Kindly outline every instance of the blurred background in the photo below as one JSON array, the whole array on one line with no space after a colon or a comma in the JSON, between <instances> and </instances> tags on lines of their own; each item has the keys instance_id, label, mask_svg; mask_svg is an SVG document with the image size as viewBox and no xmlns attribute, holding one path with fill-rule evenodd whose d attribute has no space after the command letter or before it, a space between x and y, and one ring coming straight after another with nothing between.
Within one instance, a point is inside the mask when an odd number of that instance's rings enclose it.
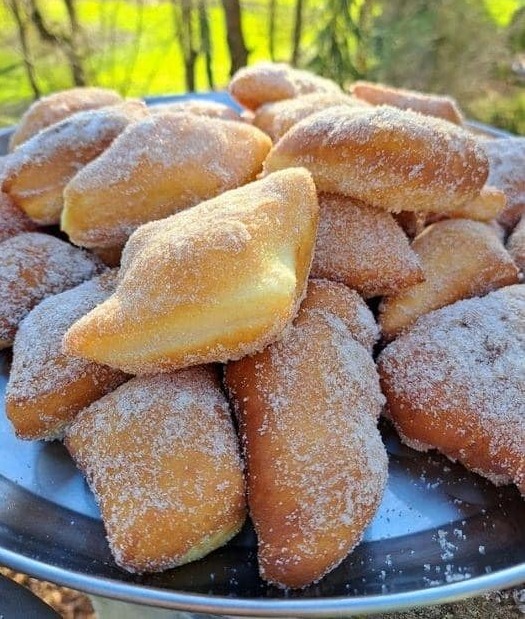
<instances>
[{"instance_id":1,"label":"blurred background","mask_svg":"<svg viewBox=\"0 0 525 619\"><path fill-rule=\"evenodd\" d=\"M96 85L114 88L127 96L168 94L224 88L232 72L242 66L266 59L287 62L328 76L345 85L356 79L367 79L437 93L448 93L456 97L468 116L525 135L525 0L0 0L0 124L12 124L35 97L75 85Z\"/></svg>"}]
</instances>

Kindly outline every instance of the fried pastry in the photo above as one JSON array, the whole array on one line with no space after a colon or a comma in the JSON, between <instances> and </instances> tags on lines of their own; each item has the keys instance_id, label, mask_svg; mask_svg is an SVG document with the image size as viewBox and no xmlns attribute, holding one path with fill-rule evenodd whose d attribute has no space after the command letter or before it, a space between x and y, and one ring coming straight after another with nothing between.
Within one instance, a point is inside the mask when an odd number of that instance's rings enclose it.
<instances>
[{"instance_id":1,"label":"fried pastry","mask_svg":"<svg viewBox=\"0 0 525 619\"><path fill-rule=\"evenodd\" d=\"M229 84L229 91L233 98L246 108L253 110L266 103L288 99L301 95L314 92L333 93L342 93L340 87L333 81L319 76L307 71L296 69L285 63L274 63L262 62L251 66L242 68L236 72Z\"/></svg>"},{"instance_id":2,"label":"fried pastry","mask_svg":"<svg viewBox=\"0 0 525 619\"><path fill-rule=\"evenodd\" d=\"M384 298L379 309L379 322L385 339L391 339L415 322L418 316L465 298L485 294L492 290L518 282L518 271L512 259L495 233L483 223L459 219L452 219L433 224L425 229L412 243L412 248L420 258L426 280L396 294Z\"/></svg>"},{"instance_id":3,"label":"fried pastry","mask_svg":"<svg viewBox=\"0 0 525 619\"><path fill-rule=\"evenodd\" d=\"M361 297L356 291L349 288L343 284L323 279L310 279L307 288L307 295L302 302L300 313L295 320L296 325L312 313L318 313L330 319L330 314L337 316L349 330L353 338L357 341L372 354L372 350L379 339L379 329L373 314Z\"/></svg>"},{"instance_id":4,"label":"fried pastry","mask_svg":"<svg viewBox=\"0 0 525 619\"><path fill-rule=\"evenodd\" d=\"M264 165L265 173L296 165L305 167L310 170L319 191L343 194L388 211L417 211L444 212L451 211L477 196L485 183L488 172L488 161L476 139L463 129L443 120L385 106L363 110L356 114L347 106L330 108L307 117L291 128L272 149Z\"/></svg>"},{"instance_id":5,"label":"fried pastry","mask_svg":"<svg viewBox=\"0 0 525 619\"><path fill-rule=\"evenodd\" d=\"M488 155L490 169L488 183L504 192L507 199L507 205L497 219L509 230L513 228L525 211L525 137L514 137L516 138L486 139L480 142Z\"/></svg>"},{"instance_id":6,"label":"fried pastry","mask_svg":"<svg viewBox=\"0 0 525 619\"><path fill-rule=\"evenodd\" d=\"M113 290L116 272L110 272L62 293L47 298L34 308L21 323L13 344L13 360L6 390L6 412L19 438L28 439L53 439L61 436L67 426L81 410L115 388L127 379L126 375L117 370L62 353L62 338L69 326L108 297Z\"/></svg>"},{"instance_id":7,"label":"fried pastry","mask_svg":"<svg viewBox=\"0 0 525 619\"><path fill-rule=\"evenodd\" d=\"M339 92L316 92L289 99L268 103L257 108L252 123L270 136L273 142L277 142L289 129L303 119L321 110L340 105L346 105L351 109L359 110L369 107L367 103L358 99Z\"/></svg>"},{"instance_id":8,"label":"fried pastry","mask_svg":"<svg viewBox=\"0 0 525 619\"><path fill-rule=\"evenodd\" d=\"M46 297L65 291L96 275L100 267L99 261L85 252L52 236L36 232L27 232L7 239L0 244L0 349L12 345L18 325L31 309Z\"/></svg>"},{"instance_id":9,"label":"fried pastry","mask_svg":"<svg viewBox=\"0 0 525 619\"><path fill-rule=\"evenodd\" d=\"M198 367L171 374L134 378L81 412L66 432L66 446L79 467L85 474L99 504L111 551L118 565L131 572L155 572L178 566L200 558L228 542L240 529L245 519L244 481L237 439L230 416L227 402L219 387L217 376L211 368Z\"/></svg>"},{"instance_id":10,"label":"fried pastry","mask_svg":"<svg viewBox=\"0 0 525 619\"><path fill-rule=\"evenodd\" d=\"M344 196L332 194L319 194L320 216L319 227L311 273L311 277L318 277L341 282L354 289L366 298L395 293L400 290L423 280L424 276L417 255L411 250L407 238L390 213L378 209Z\"/></svg>"},{"instance_id":11,"label":"fried pastry","mask_svg":"<svg viewBox=\"0 0 525 619\"><path fill-rule=\"evenodd\" d=\"M129 102L119 105L77 113L43 130L20 146L9 157L4 174L2 190L10 195L16 205L25 211L31 219L40 224L46 225L59 223L63 204L63 190L71 178L86 164L100 155L129 124L149 114L143 102Z\"/></svg>"},{"instance_id":12,"label":"fried pastry","mask_svg":"<svg viewBox=\"0 0 525 619\"><path fill-rule=\"evenodd\" d=\"M381 353L378 364L383 390L387 398L388 412L404 442L421 452L434 448L498 484L515 483L525 496L525 325L525 286L516 285L501 289L484 297L461 301L421 317L415 325Z\"/></svg>"},{"instance_id":13,"label":"fried pastry","mask_svg":"<svg viewBox=\"0 0 525 619\"><path fill-rule=\"evenodd\" d=\"M189 99L156 105L152 105L149 109L152 114L168 112L175 113L191 113L198 116L203 116L211 118L217 118L223 120L227 120L243 122L242 115L228 105L219 102L202 99Z\"/></svg>"},{"instance_id":14,"label":"fried pastry","mask_svg":"<svg viewBox=\"0 0 525 619\"><path fill-rule=\"evenodd\" d=\"M507 242L507 249L518 267L525 274L525 214L513 231Z\"/></svg>"},{"instance_id":15,"label":"fried pastry","mask_svg":"<svg viewBox=\"0 0 525 619\"><path fill-rule=\"evenodd\" d=\"M340 301L324 304L324 297L306 298L308 307L302 308L294 324L281 339L260 353L227 364L225 372L225 383L234 402L247 464L248 505L258 538L258 562L262 578L281 587L301 588L319 580L338 565L357 544L380 503L387 476L387 457L376 423L384 401L372 357L353 337L338 310L346 303L342 293ZM341 294L343 286L329 283L334 297Z\"/></svg>"},{"instance_id":16,"label":"fried pastry","mask_svg":"<svg viewBox=\"0 0 525 619\"><path fill-rule=\"evenodd\" d=\"M80 171L67 186L64 192L65 207L62 215L61 226L75 244L86 247L111 247L124 244L131 233L143 223L163 218L253 180L260 171L271 144L269 138L258 129L246 123L235 123L188 114L163 113L154 115L130 127L97 159Z\"/></svg>"},{"instance_id":17,"label":"fried pastry","mask_svg":"<svg viewBox=\"0 0 525 619\"><path fill-rule=\"evenodd\" d=\"M458 218L469 219L477 221L488 222L497 218L500 213L502 213L506 205L506 197L504 192L494 187L484 186L477 197L453 211L447 212L444 216L450 218ZM433 218L429 217L429 222L443 216L439 215Z\"/></svg>"},{"instance_id":18,"label":"fried pastry","mask_svg":"<svg viewBox=\"0 0 525 619\"><path fill-rule=\"evenodd\" d=\"M28 218L26 214L18 208L7 194L0 192L0 243L9 238L23 232L28 232L36 230L36 225L32 220Z\"/></svg>"},{"instance_id":19,"label":"fried pastry","mask_svg":"<svg viewBox=\"0 0 525 619\"><path fill-rule=\"evenodd\" d=\"M34 102L23 115L16 129L11 137L9 147L11 151L46 127L59 122L78 112L109 106L120 103L122 99L118 93L112 90L92 87L79 87L55 93L41 98Z\"/></svg>"},{"instance_id":20,"label":"fried pastry","mask_svg":"<svg viewBox=\"0 0 525 619\"><path fill-rule=\"evenodd\" d=\"M190 365L236 359L260 350L279 337L295 315L305 290L314 247L318 216L317 195L310 175L305 169L289 169L232 191L161 221L144 225L131 236L123 252L119 281L114 295L72 326L66 334L64 343L66 352L138 374L168 371Z\"/></svg>"},{"instance_id":21,"label":"fried pastry","mask_svg":"<svg viewBox=\"0 0 525 619\"><path fill-rule=\"evenodd\" d=\"M459 125L463 124L463 118L456 101L450 97L397 88L383 84L364 81L356 81L351 88L351 92L355 97L374 105L390 105L405 110L411 110L426 115L440 118Z\"/></svg>"}]
</instances>

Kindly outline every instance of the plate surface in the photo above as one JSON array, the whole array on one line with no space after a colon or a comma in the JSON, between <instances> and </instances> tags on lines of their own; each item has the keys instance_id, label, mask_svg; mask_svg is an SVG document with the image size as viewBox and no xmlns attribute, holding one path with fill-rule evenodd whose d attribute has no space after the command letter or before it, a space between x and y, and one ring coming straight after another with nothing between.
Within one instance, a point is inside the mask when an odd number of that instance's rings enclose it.
<instances>
[{"instance_id":1,"label":"plate surface","mask_svg":"<svg viewBox=\"0 0 525 619\"><path fill-rule=\"evenodd\" d=\"M122 571L114 564L107 546L99 513L90 491L61 444L26 442L15 439L3 409L3 395L9 372L9 353L0 353L0 563L39 577L101 596L166 608L208 613L253 616L327 616L366 613L446 601L525 581L525 503L513 487L499 488L436 454L420 454L400 444L394 432L386 423L381 430L390 456L390 476L384 499L360 546L336 570L321 581L301 592L283 592L262 582L257 573L255 536L249 525L230 543L199 562L160 574L136 576Z\"/></svg>"}]
</instances>

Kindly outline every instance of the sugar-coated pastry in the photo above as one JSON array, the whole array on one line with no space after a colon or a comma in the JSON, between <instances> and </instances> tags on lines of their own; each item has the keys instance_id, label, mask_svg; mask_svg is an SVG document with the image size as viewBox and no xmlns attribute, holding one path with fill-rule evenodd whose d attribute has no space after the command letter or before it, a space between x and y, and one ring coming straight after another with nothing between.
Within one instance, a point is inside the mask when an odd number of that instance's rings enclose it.
<instances>
[{"instance_id":1,"label":"sugar-coated pastry","mask_svg":"<svg viewBox=\"0 0 525 619\"><path fill-rule=\"evenodd\" d=\"M502 213L506 206L506 197L504 192L494 187L484 186L477 197L458 208L443 215L437 215L438 218L444 216L448 218L460 218L469 219L477 221L488 222L497 218L500 213ZM432 217L428 220L431 221Z\"/></svg>"},{"instance_id":2,"label":"sugar-coated pastry","mask_svg":"<svg viewBox=\"0 0 525 619\"><path fill-rule=\"evenodd\" d=\"M507 242L507 249L518 267L525 274L525 215L523 215L520 221L514 229Z\"/></svg>"},{"instance_id":3,"label":"sugar-coated pastry","mask_svg":"<svg viewBox=\"0 0 525 619\"><path fill-rule=\"evenodd\" d=\"M82 167L102 153L121 132L131 123L149 114L146 107L142 102L132 101L121 104L98 109L79 112L43 130L21 145L9 157L3 176L2 190L10 195L16 205L24 210L32 220L40 224L46 225L58 223L64 202L63 197L63 189L69 181Z\"/></svg>"},{"instance_id":4,"label":"sugar-coated pastry","mask_svg":"<svg viewBox=\"0 0 525 619\"><path fill-rule=\"evenodd\" d=\"M187 113L165 113L153 115L131 126L118 137L103 155L80 171L67 186L64 193L65 206L60 225L74 243L86 247L111 247L124 244L131 233L143 223L163 218L220 194L225 191L245 184L255 179L271 146L271 141L263 132L246 123L235 123Z\"/></svg>"},{"instance_id":5,"label":"sugar-coated pastry","mask_svg":"<svg viewBox=\"0 0 525 619\"><path fill-rule=\"evenodd\" d=\"M258 562L262 578L281 587L301 588L319 580L338 565L357 544L380 503L387 476L387 457L376 423L384 401L372 357L354 338L339 314L336 302L324 305L323 298L316 297L298 316L281 340L271 345L262 352L227 364L225 372L225 384L232 398L237 413L247 468L248 505L258 538ZM333 296L341 289L333 288Z\"/></svg>"},{"instance_id":6,"label":"sugar-coated pastry","mask_svg":"<svg viewBox=\"0 0 525 619\"><path fill-rule=\"evenodd\" d=\"M11 137L9 146L11 151L43 129L64 119L78 112L117 104L123 101L119 94L112 90L93 87L79 87L47 95L34 102L23 115L16 129Z\"/></svg>"},{"instance_id":7,"label":"sugar-coated pastry","mask_svg":"<svg viewBox=\"0 0 525 619\"><path fill-rule=\"evenodd\" d=\"M290 128L301 120L314 113L327 108L342 105L346 105L355 110L363 109L369 107L367 103L343 93L335 91L336 92L316 92L292 98L265 104L256 109L252 123L270 136L273 142L277 142Z\"/></svg>"},{"instance_id":8,"label":"sugar-coated pastry","mask_svg":"<svg viewBox=\"0 0 525 619\"><path fill-rule=\"evenodd\" d=\"M157 572L197 560L226 543L240 530L245 519L244 479L237 440L226 400L214 370L203 366L168 374L134 378L81 412L66 433L66 446L79 467L85 474L99 504L111 551L118 565L131 572Z\"/></svg>"},{"instance_id":9,"label":"sugar-coated pastry","mask_svg":"<svg viewBox=\"0 0 525 619\"><path fill-rule=\"evenodd\" d=\"M121 256L123 248L122 246L115 246L113 247L91 248L92 253L96 255L105 265L112 268L120 266Z\"/></svg>"},{"instance_id":10,"label":"sugar-coated pastry","mask_svg":"<svg viewBox=\"0 0 525 619\"><path fill-rule=\"evenodd\" d=\"M34 308L21 323L13 344L13 359L6 391L6 412L19 438L30 439L52 439L60 437L79 411L115 388L127 379L126 375L117 370L75 357L68 356L62 352L62 339L65 332L74 322L107 298L114 288L115 273L110 272L62 293L47 298Z\"/></svg>"},{"instance_id":11,"label":"sugar-coated pastry","mask_svg":"<svg viewBox=\"0 0 525 619\"><path fill-rule=\"evenodd\" d=\"M421 317L409 331L387 347L380 355L378 364L383 390L387 398L388 412L404 442L421 451L435 448L497 484L515 483L525 496L525 286L517 285L501 289L484 297L461 301Z\"/></svg>"},{"instance_id":12,"label":"sugar-coated pastry","mask_svg":"<svg viewBox=\"0 0 525 619\"><path fill-rule=\"evenodd\" d=\"M459 125L463 124L463 118L456 101L450 97L397 88L383 84L364 81L356 81L351 88L351 92L355 97L374 105L390 105L405 110L411 110L422 114L440 118Z\"/></svg>"},{"instance_id":13,"label":"sugar-coated pastry","mask_svg":"<svg viewBox=\"0 0 525 619\"><path fill-rule=\"evenodd\" d=\"M330 108L312 115L293 126L272 149L264 165L265 173L292 166L303 166L310 170L319 191L344 194L388 211L421 211L442 212L451 211L477 196L485 183L488 172L488 162L484 151L467 131L443 120L387 106L376 107L355 113L347 106Z\"/></svg>"},{"instance_id":14,"label":"sugar-coated pastry","mask_svg":"<svg viewBox=\"0 0 525 619\"><path fill-rule=\"evenodd\" d=\"M410 246L407 238L390 213L367 205L348 197L334 194L319 194L320 216L319 227L311 273L311 277L318 277L341 282L356 290L366 298L394 293L423 280L424 276L417 256Z\"/></svg>"},{"instance_id":15,"label":"sugar-coated pastry","mask_svg":"<svg viewBox=\"0 0 525 619\"><path fill-rule=\"evenodd\" d=\"M324 316L335 315L342 321L349 330L353 338L371 353L379 338L379 329L372 312L357 292L340 283L322 279L310 279L308 283L307 294L301 304L301 311L295 322L296 326L311 313L319 313Z\"/></svg>"},{"instance_id":16,"label":"sugar-coated pastry","mask_svg":"<svg viewBox=\"0 0 525 619\"><path fill-rule=\"evenodd\" d=\"M253 110L266 103L288 99L301 95L314 92L335 93L342 93L340 87L333 81L319 76L307 71L296 69L285 63L276 63L262 62L251 66L242 68L235 73L229 85L229 90L234 99L247 108Z\"/></svg>"},{"instance_id":17,"label":"sugar-coated pastry","mask_svg":"<svg viewBox=\"0 0 525 619\"><path fill-rule=\"evenodd\" d=\"M427 213L414 211L400 211L400 212L392 214L395 220L409 238L412 239L419 235L424 229L429 216Z\"/></svg>"},{"instance_id":18,"label":"sugar-coated pastry","mask_svg":"<svg viewBox=\"0 0 525 619\"><path fill-rule=\"evenodd\" d=\"M49 235L36 232L27 232L7 239L0 244L0 349L12 345L18 325L31 309L46 297L65 291L96 275L100 267L99 261L85 252L63 241Z\"/></svg>"},{"instance_id":19,"label":"sugar-coated pastry","mask_svg":"<svg viewBox=\"0 0 525 619\"><path fill-rule=\"evenodd\" d=\"M488 139L480 141L488 156L490 169L488 183L501 190L505 193L507 200L507 205L503 212L499 215L498 220L508 229L512 229L525 211L525 137L514 137L516 138Z\"/></svg>"},{"instance_id":20,"label":"sugar-coated pastry","mask_svg":"<svg viewBox=\"0 0 525 619\"><path fill-rule=\"evenodd\" d=\"M518 271L512 259L495 233L486 225L480 222L461 219L452 219L436 223L426 228L412 243L412 248L419 256L425 277L424 281L391 296L384 298L380 306L379 319L383 335L387 339L391 339L415 322L418 316L465 298L485 294L492 290L516 283L518 279Z\"/></svg>"},{"instance_id":21,"label":"sugar-coated pastry","mask_svg":"<svg viewBox=\"0 0 525 619\"><path fill-rule=\"evenodd\" d=\"M244 122L241 114L228 105L219 102L195 98L197 99L188 99L155 105L153 105L149 108L151 113L162 113L166 112L177 113L191 113L196 115L225 120L237 121Z\"/></svg>"},{"instance_id":22,"label":"sugar-coated pastry","mask_svg":"<svg viewBox=\"0 0 525 619\"><path fill-rule=\"evenodd\" d=\"M36 230L36 224L22 211L16 206L8 195L0 191L0 242L23 232L28 232Z\"/></svg>"},{"instance_id":23,"label":"sugar-coated pastry","mask_svg":"<svg viewBox=\"0 0 525 619\"><path fill-rule=\"evenodd\" d=\"M295 315L305 291L314 247L318 216L318 202L312 177L305 169L289 169L222 195L164 220L144 225L132 235L123 251L119 281L114 295L72 326L65 336L64 344L67 352L116 367L134 374L168 371L189 365L236 359L260 350L279 337Z\"/></svg>"}]
</instances>

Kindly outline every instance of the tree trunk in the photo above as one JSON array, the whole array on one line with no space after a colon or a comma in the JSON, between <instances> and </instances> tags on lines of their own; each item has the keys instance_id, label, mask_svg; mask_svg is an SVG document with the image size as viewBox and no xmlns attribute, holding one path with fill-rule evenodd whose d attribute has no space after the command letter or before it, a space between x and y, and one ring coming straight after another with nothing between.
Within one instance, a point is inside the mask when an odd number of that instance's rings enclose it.
<instances>
[{"instance_id":1,"label":"tree trunk","mask_svg":"<svg viewBox=\"0 0 525 619\"><path fill-rule=\"evenodd\" d=\"M84 62L82 49L83 45L83 32L79 22L76 10L75 0L64 0L69 20L70 28L71 33L69 37L64 37L64 52L68 58L73 79L75 86L86 86L88 82L84 67Z\"/></svg>"},{"instance_id":2,"label":"tree trunk","mask_svg":"<svg viewBox=\"0 0 525 619\"><path fill-rule=\"evenodd\" d=\"M276 0L270 0L269 6L268 25L269 54L272 62L276 62L275 43L276 17Z\"/></svg>"},{"instance_id":3,"label":"tree trunk","mask_svg":"<svg viewBox=\"0 0 525 619\"><path fill-rule=\"evenodd\" d=\"M7 0L7 6L13 15L16 24L18 37L19 39L22 52L23 62L27 78L34 95L35 99L42 95L37 83L33 64L30 57L30 53L27 35L27 26L26 21L23 16L21 10L18 0Z\"/></svg>"},{"instance_id":4,"label":"tree trunk","mask_svg":"<svg viewBox=\"0 0 525 619\"><path fill-rule=\"evenodd\" d=\"M241 7L239 0L222 0L222 4L224 9L227 33L227 41L231 60L230 77L239 69L247 64L249 53L245 43L242 27Z\"/></svg>"},{"instance_id":5,"label":"tree trunk","mask_svg":"<svg viewBox=\"0 0 525 619\"><path fill-rule=\"evenodd\" d=\"M211 33L208 14L205 0L199 0L198 10L199 14L200 37L201 43L200 47L205 59L205 68L209 90L215 90L212 61L212 44Z\"/></svg>"},{"instance_id":6,"label":"tree trunk","mask_svg":"<svg viewBox=\"0 0 525 619\"><path fill-rule=\"evenodd\" d=\"M295 15L293 35L292 42L292 49L291 62L292 66L297 66L299 58L300 52L300 44L302 32L303 20L303 0L296 0L295 9Z\"/></svg>"},{"instance_id":7,"label":"tree trunk","mask_svg":"<svg viewBox=\"0 0 525 619\"><path fill-rule=\"evenodd\" d=\"M190 92L195 90L195 65L198 54L195 48L193 22L193 0L172 0L173 4L176 35L182 52L185 77L186 90ZM180 11L176 10L180 7Z\"/></svg>"}]
</instances>

